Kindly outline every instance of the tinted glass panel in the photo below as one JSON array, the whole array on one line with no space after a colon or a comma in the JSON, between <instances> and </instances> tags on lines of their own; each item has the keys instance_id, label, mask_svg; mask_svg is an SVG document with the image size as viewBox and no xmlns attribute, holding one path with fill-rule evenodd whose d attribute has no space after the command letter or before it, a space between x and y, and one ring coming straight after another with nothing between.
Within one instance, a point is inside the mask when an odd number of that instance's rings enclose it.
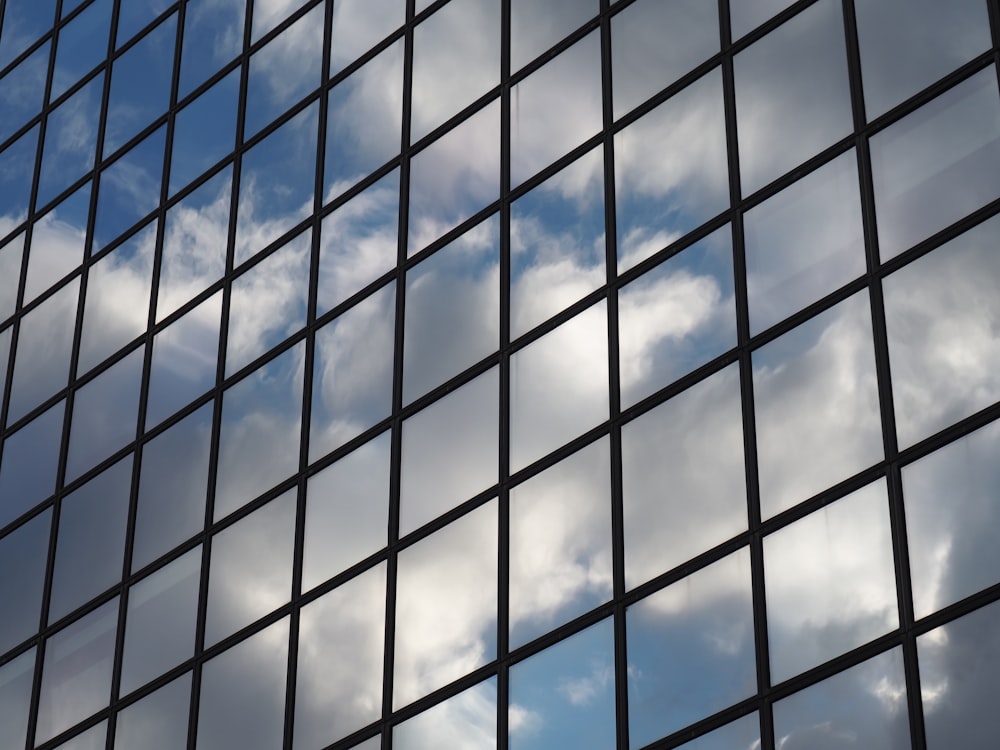
<instances>
[{"instance_id":1,"label":"tinted glass panel","mask_svg":"<svg viewBox=\"0 0 1000 750\"><path fill-rule=\"evenodd\" d=\"M38 632L52 519L51 511L47 510L0 539L0 569L7 571L18 570L16 575L4 575L0 580L0 601L5 602L4 617L0 619L0 653L4 652ZM4 671L0 671L0 686L6 676L15 674L19 668L4 666ZM15 725L20 724L20 718L16 721L12 719Z\"/></svg>"},{"instance_id":2,"label":"tinted glass panel","mask_svg":"<svg viewBox=\"0 0 1000 750\"><path fill-rule=\"evenodd\" d=\"M7 747L19 748L24 746L28 726L30 701L35 662L35 649L32 648L0 667L0 741Z\"/></svg>"},{"instance_id":3,"label":"tinted glass panel","mask_svg":"<svg viewBox=\"0 0 1000 750\"><path fill-rule=\"evenodd\" d=\"M392 736L393 746L396 750L434 750L441 747L472 747L478 750L492 750L496 749L497 695L496 679L492 678L464 691L453 697L394 727Z\"/></svg>"},{"instance_id":4,"label":"tinted glass panel","mask_svg":"<svg viewBox=\"0 0 1000 750\"><path fill-rule=\"evenodd\" d=\"M2 461L0 465L0 525L5 525L50 495L54 490L63 424L65 401L61 401L4 440Z\"/></svg>"},{"instance_id":5,"label":"tinted glass panel","mask_svg":"<svg viewBox=\"0 0 1000 750\"><path fill-rule=\"evenodd\" d=\"M180 750L186 746L191 695L191 678L189 672L128 707L117 715L114 750L129 750L135 747L143 747L149 750Z\"/></svg>"},{"instance_id":6,"label":"tinted glass panel","mask_svg":"<svg viewBox=\"0 0 1000 750\"><path fill-rule=\"evenodd\" d=\"M1000 195L1000 105L996 71L992 67L974 75L874 136L870 141L881 258L886 260L924 239Z\"/></svg>"}]
</instances>

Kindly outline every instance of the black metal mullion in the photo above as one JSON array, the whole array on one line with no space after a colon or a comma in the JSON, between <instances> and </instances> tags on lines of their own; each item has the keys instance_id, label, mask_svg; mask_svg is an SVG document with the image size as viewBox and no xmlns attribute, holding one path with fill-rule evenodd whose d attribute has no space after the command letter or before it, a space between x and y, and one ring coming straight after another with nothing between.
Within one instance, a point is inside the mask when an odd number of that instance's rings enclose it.
<instances>
[{"instance_id":1,"label":"black metal mullion","mask_svg":"<svg viewBox=\"0 0 1000 750\"><path fill-rule=\"evenodd\" d=\"M383 665L383 685L381 727L381 750L391 750L392 743L391 719L393 712L394 670L394 652L396 621L396 600L400 502L402 434L404 324L405 316L405 268L408 246L409 184L411 160L410 134L412 99L415 0L406 0L405 19L403 73L403 89L400 136L399 211L397 225L397 255L395 271L395 305L393 349L393 375L390 438L389 512L387 522L387 543Z\"/></svg>"}]
</instances>

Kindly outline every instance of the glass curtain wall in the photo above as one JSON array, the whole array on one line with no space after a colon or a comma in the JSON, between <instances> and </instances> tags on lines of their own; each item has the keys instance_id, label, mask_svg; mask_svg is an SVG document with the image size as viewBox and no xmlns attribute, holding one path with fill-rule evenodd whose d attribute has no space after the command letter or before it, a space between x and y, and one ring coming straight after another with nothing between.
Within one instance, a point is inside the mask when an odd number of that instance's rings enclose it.
<instances>
[{"instance_id":1,"label":"glass curtain wall","mask_svg":"<svg viewBox=\"0 0 1000 750\"><path fill-rule=\"evenodd\" d=\"M0 0L0 746L20 750L668 749L989 748L1000 734L995 698L1000 686L1000 250L1000 2L981 0Z\"/></svg>"}]
</instances>

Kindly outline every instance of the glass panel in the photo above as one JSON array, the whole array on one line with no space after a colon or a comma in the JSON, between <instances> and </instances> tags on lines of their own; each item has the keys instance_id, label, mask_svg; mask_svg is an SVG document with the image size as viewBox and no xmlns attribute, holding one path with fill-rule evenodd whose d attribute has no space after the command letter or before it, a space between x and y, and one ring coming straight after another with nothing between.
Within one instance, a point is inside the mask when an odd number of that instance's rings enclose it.
<instances>
[{"instance_id":1,"label":"glass panel","mask_svg":"<svg viewBox=\"0 0 1000 750\"><path fill-rule=\"evenodd\" d=\"M23 232L0 248L0 320L4 320L14 313L16 308L18 289L20 281L20 272L22 265L25 234ZM5 233L3 217L0 217L0 235Z\"/></svg>"},{"instance_id":2,"label":"glass panel","mask_svg":"<svg viewBox=\"0 0 1000 750\"><path fill-rule=\"evenodd\" d=\"M66 469L66 481L70 481L135 439L144 353L141 346L78 390L75 395Z\"/></svg>"},{"instance_id":3,"label":"glass panel","mask_svg":"<svg viewBox=\"0 0 1000 750\"><path fill-rule=\"evenodd\" d=\"M213 537L205 636L206 646L212 645L288 602L291 595L296 492L293 488Z\"/></svg>"},{"instance_id":4,"label":"glass panel","mask_svg":"<svg viewBox=\"0 0 1000 750\"><path fill-rule=\"evenodd\" d=\"M511 204L510 213L511 337L516 338L606 283L603 175L603 153L599 146Z\"/></svg>"},{"instance_id":5,"label":"glass panel","mask_svg":"<svg viewBox=\"0 0 1000 750\"><path fill-rule=\"evenodd\" d=\"M32 648L0 667L0 742L5 747L20 748L25 746L28 724L35 659L35 649ZM5 647L0 646L0 652Z\"/></svg>"},{"instance_id":6,"label":"glass panel","mask_svg":"<svg viewBox=\"0 0 1000 750\"><path fill-rule=\"evenodd\" d=\"M542 168L600 131L603 123L601 92L601 57L599 32L595 31L517 84L512 88L511 139L511 185L516 186Z\"/></svg>"},{"instance_id":7,"label":"glass panel","mask_svg":"<svg viewBox=\"0 0 1000 750\"><path fill-rule=\"evenodd\" d=\"M300 343L263 366L226 391L223 397L222 425L219 446L214 518L218 520L297 471L299 454L304 344Z\"/></svg>"},{"instance_id":8,"label":"glass panel","mask_svg":"<svg viewBox=\"0 0 1000 750\"><path fill-rule=\"evenodd\" d=\"M52 27L55 16L56 0L7 0L3 18L2 35L0 39L0 67L5 66L20 54Z\"/></svg>"},{"instance_id":9,"label":"glass panel","mask_svg":"<svg viewBox=\"0 0 1000 750\"><path fill-rule=\"evenodd\" d=\"M614 136L617 227L618 268L620 272L643 260L730 205L721 73L716 68Z\"/></svg>"},{"instance_id":10,"label":"glass panel","mask_svg":"<svg viewBox=\"0 0 1000 750\"><path fill-rule=\"evenodd\" d=\"M71 281L22 318L16 351L14 371L11 380L7 423L11 424L46 399L66 387L69 376L70 359L79 293L79 277Z\"/></svg>"},{"instance_id":11,"label":"glass panel","mask_svg":"<svg viewBox=\"0 0 1000 750\"><path fill-rule=\"evenodd\" d=\"M48 509L0 539L0 569L7 571L17 570L17 575L4 575L0 580L0 601L4 601L4 616L0 620L0 653L3 653L38 632L47 563L52 511ZM7 672L0 670L0 696L3 690L3 677ZM0 699L0 717L3 713L4 701ZM0 722L0 737L3 731L6 722Z\"/></svg>"},{"instance_id":12,"label":"glass panel","mask_svg":"<svg viewBox=\"0 0 1000 750\"><path fill-rule=\"evenodd\" d=\"M510 646L516 648L609 600L612 595L612 563L610 446L608 438L604 437L510 490L509 614Z\"/></svg>"},{"instance_id":13,"label":"glass panel","mask_svg":"<svg viewBox=\"0 0 1000 750\"><path fill-rule=\"evenodd\" d=\"M392 376L395 321L395 282L385 286L338 317L316 333L309 457L311 462L333 450L390 415L392 407Z\"/></svg>"},{"instance_id":14,"label":"glass panel","mask_svg":"<svg viewBox=\"0 0 1000 750\"><path fill-rule=\"evenodd\" d=\"M23 304L28 304L41 293L80 266L83 260L91 194L91 183L87 182L34 224L30 243Z\"/></svg>"},{"instance_id":15,"label":"glass panel","mask_svg":"<svg viewBox=\"0 0 1000 750\"><path fill-rule=\"evenodd\" d=\"M404 42L400 40L375 57L330 90L324 172L324 202L331 200L400 152L402 115ZM334 10L335 24L340 3ZM335 39L333 49L338 49Z\"/></svg>"},{"instance_id":16,"label":"glass panel","mask_svg":"<svg viewBox=\"0 0 1000 750\"><path fill-rule=\"evenodd\" d=\"M629 748L638 748L756 693L756 683L749 551L744 548L651 595L626 610L628 641L628 666Z\"/></svg>"},{"instance_id":17,"label":"glass panel","mask_svg":"<svg viewBox=\"0 0 1000 750\"><path fill-rule=\"evenodd\" d=\"M160 197L166 128L160 127L101 172L92 251L96 250L106 245L127 229L156 208Z\"/></svg>"},{"instance_id":18,"label":"glass panel","mask_svg":"<svg viewBox=\"0 0 1000 750\"><path fill-rule=\"evenodd\" d=\"M498 199L500 182L500 101L493 102L442 136L416 155L411 162L409 212L408 255L413 255L478 211ZM476 159L469 159L469 154L476 154Z\"/></svg>"},{"instance_id":19,"label":"glass panel","mask_svg":"<svg viewBox=\"0 0 1000 750\"><path fill-rule=\"evenodd\" d=\"M747 272L747 287L751 335L760 332L864 273L866 267L856 155L851 149L743 215Z\"/></svg>"},{"instance_id":20,"label":"glass panel","mask_svg":"<svg viewBox=\"0 0 1000 750\"><path fill-rule=\"evenodd\" d=\"M760 739L759 718L756 712L736 720L697 739L679 746L685 750L758 750L761 746Z\"/></svg>"},{"instance_id":21,"label":"glass panel","mask_svg":"<svg viewBox=\"0 0 1000 750\"><path fill-rule=\"evenodd\" d=\"M11 325L0 332L0 397L3 394L6 384L13 326Z\"/></svg>"},{"instance_id":22,"label":"glass panel","mask_svg":"<svg viewBox=\"0 0 1000 750\"><path fill-rule=\"evenodd\" d=\"M607 334L606 303L601 301L511 356L510 468L513 473L575 437L607 420L609 415Z\"/></svg>"},{"instance_id":23,"label":"glass panel","mask_svg":"<svg viewBox=\"0 0 1000 750\"><path fill-rule=\"evenodd\" d=\"M103 73L94 77L48 115L36 205L41 208L78 178L93 168L96 149L101 100L103 94L104 78ZM82 232L86 230L86 214L78 226Z\"/></svg>"},{"instance_id":24,"label":"glass panel","mask_svg":"<svg viewBox=\"0 0 1000 750\"><path fill-rule=\"evenodd\" d=\"M35 738L35 744L41 744L106 706L110 702L114 652L118 615L118 597L91 612L49 638L46 644Z\"/></svg>"},{"instance_id":25,"label":"glass panel","mask_svg":"<svg viewBox=\"0 0 1000 750\"><path fill-rule=\"evenodd\" d=\"M191 657L195 648L195 632L202 563L202 549L200 545L129 588L122 662L120 694L125 695Z\"/></svg>"},{"instance_id":26,"label":"glass panel","mask_svg":"<svg viewBox=\"0 0 1000 750\"><path fill-rule=\"evenodd\" d=\"M58 745L56 750L104 750L106 745L106 739L108 723L106 720L77 735L71 739Z\"/></svg>"},{"instance_id":27,"label":"glass panel","mask_svg":"<svg viewBox=\"0 0 1000 750\"><path fill-rule=\"evenodd\" d=\"M395 628L394 689L393 708L399 708L468 673L496 657L497 577L497 501L493 500L399 553L395 621L406 626Z\"/></svg>"},{"instance_id":28,"label":"glass panel","mask_svg":"<svg viewBox=\"0 0 1000 750\"><path fill-rule=\"evenodd\" d=\"M231 375L305 326L311 249L311 232L305 231L233 281L230 294L229 328L226 347L226 377Z\"/></svg>"},{"instance_id":29,"label":"glass panel","mask_svg":"<svg viewBox=\"0 0 1000 750\"><path fill-rule=\"evenodd\" d=\"M172 207L166 214L155 320L159 322L222 277L225 270L231 195L231 169L224 169Z\"/></svg>"},{"instance_id":30,"label":"glass panel","mask_svg":"<svg viewBox=\"0 0 1000 750\"><path fill-rule=\"evenodd\" d=\"M386 546L389 510L391 433L387 431L308 479L303 555L302 590L307 591Z\"/></svg>"},{"instance_id":31,"label":"glass panel","mask_svg":"<svg viewBox=\"0 0 1000 750\"><path fill-rule=\"evenodd\" d=\"M83 317L77 373L83 374L144 332L147 328L150 300L150 289L156 237L156 222L151 222L145 228L91 266L88 271L85 308Z\"/></svg>"},{"instance_id":32,"label":"glass panel","mask_svg":"<svg viewBox=\"0 0 1000 750\"><path fill-rule=\"evenodd\" d=\"M734 57L734 69L742 193L749 195L853 130L842 12L837 0L820 0Z\"/></svg>"},{"instance_id":33,"label":"glass panel","mask_svg":"<svg viewBox=\"0 0 1000 750\"><path fill-rule=\"evenodd\" d=\"M925 732L929 750L942 750L959 747L989 748L1000 732L1000 718L991 699L1000 688L1000 605L994 603L917 638Z\"/></svg>"},{"instance_id":34,"label":"glass panel","mask_svg":"<svg viewBox=\"0 0 1000 750\"><path fill-rule=\"evenodd\" d=\"M167 110L170 103L170 92L174 63L174 49L177 36L177 15L173 14L115 60L112 67L107 120L103 150L104 155L111 154L133 136Z\"/></svg>"},{"instance_id":35,"label":"glass panel","mask_svg":"<svg viewBox=\"0 0 1000 750\"><path fill-rule=\"evenodd\" d=\"M312 213L316 162L318 103L304 110L272 132L243 155L238 210L235 263L240 264L288 231L302 219Z\"/></svg>"},{"instance_id":36,"label":"glass panel","mask_svg":"<svg viewBox=\"0 0 1000 750\"><path fill-rule=\"evenodd\" d=\"M399 170L396 169L323 218L321 226L320 254L318 274L317 313L322 314L341 303L395 266L398 252L399 188Z\"/></svg>"},{"instance_id":37,"label":"glass panel","mask_svg":"<svg viewBox=\"0 0 1000 750\"><path fill-rule=\"evenodd\" d=\"M991 46L987 8L981 0L959 0L943 4L930 0L859 0L855 2L867 117L871 120L987 49Z\"/></svg>"},{"instance_id":38,"label":"glass panel","mask_svg":"<svg viewBox=\"0 0 1000 750\"><path fill-rule=\"evenodd\" d=\"M255 42L272 30L299 8L305 4L305 0L270 0L266 2L258 2L254 4L251 42Z\"/></svg>"},{"instance_id":39,"label":"glass panel","mask_svg":"<svg viewBox=\"0 0 1000 750\"><path fill-rule=\"evenodd\" d=\"M202 674L197 739L197 748L242 748L246 750L270 750L282 746L289 628L288 617L257 633L205 664Z\"/></svg>"},{"instance_id":40,"label":"glass panel","mask_svg":"<svg viewBox=\"0 0 1000 750\"><path fill-rule=\"evenodd\" d=\"M150 23L172 4L171 0L146 0L142 2L126 2L120 2L116 34L116 43L119 48Z\"/></svg>"},{"instance_id":41,"label":"glass panel","mask_svg":"<svg viewBox=\"0 0 1000 750\"><path fill-rule=\"evenodd\" d=\"M146 750L180 750L187 747L188 723L191 694L191 674L187 673L120 712L117 717L114 750L131 750L142 747Z\"/></svg>"},{"instance_id":42,"label":"glass panel","mask_svg":"<svg viewBox=\"0 0 1000 750\"><path fill-rule=\"evenodd\" d=\"M511 667L510 672L510 702L508 710L509 750L545 750L556 747L595 748L610 748L616 745L616 719L614 681L614 632L612 620L608 618Z\"/></svg>"},{"instance_id":43,"label":"glass panel","mask_svg":"<svg viewBox=\"0 0 1000 750\"><path fill-rule=\"evenodd\" d=\"M886 322L891 367L897 434L903 448L987 406L1000 398L1000 341L997 337L996 322L1000 316L1000 301L995 293L1000 279L1000 258L996 251L1000 217L994 217L887 277L884 282Z\"/></svg>"},{"instance_id":44,"label":"glass panel","mask_svg":"<svg viewBox=\"0 0 1000 750\"><path fill-rule=\"evenodd\" d=\"M583 24L599 12L599 2L595 0L549 0L540 3L535 0L511 0L511 71L515 72ZM596 73L596 81L600 82L600 73Z\"/></svg>"},{"instance_id":45,"label":"glass panel","mask_svg":"<svg viewBox=\"0 0 1000 750\"><path fill-rule=\"evenodd\" d=\"M55 100L81 77L103 61L107 54L111 18L114 4L112 0L96 0L59 30L50 97L50 101Z\"/></svg>"},{"instance_id":46,"label":"glass panel","mask_svg":"<svg viewBox=\"0 0 1000 750\"><path fill-rule=\"evenodd\" d=\"M383 562L301 609L295 716L294 747L306 750L324 747L376 720L381 717L385 612L386 604L386 566Z\"/></svg>"},{"instance_id":47,"label":"glass panel","mask_svg":"<svg viewBox=\"0 0 1000 750\"><path fill-rule=\"evenodd\" d=\"M730 7L733 41L737 39L783 10L793 4L794 0L754 0L754 2L732 2Z\"/></svg>"},{"instance_id":48,"label":"glass panel","mask_svg":"<svg viewBox=\"0 0 1000 750\"><path fill-rule=\"evenodd\" d=\"M61 401L4 440L2 462L0 466L0 527L15 519L52 494L55 488L56 472L62 433L65 401Z\"/></svg>"},{"instance_id":49,"label":"glass panel","mask_svg":"<svg viewBox=\"0 0 1000 750\"><path fill-rule=\"evenodd\" d=\"M222 302L221 290L181 317L154 337L151 361L147 411L145 416L147 429L152 427L214 386L216 377Z\"/></svg>"},{"instance_id":50,"label":"glass panel","mask_svg":"<svg viewBox=\"0 0 1000 750\"><path fill-rule=\"evenodd\" d=\"M747 518L739 371L736 363L709 377L622 427L622 458L626 587L633 587L671 569L747 529Z\"/></svg>"},{"instance_id":51,"label":"glass panel","mask_svg":"<svg viewBox=\"0 0 1000 750\"><path fill-rule=\"evenodd\" d=\"M183 187L232 151L235 143L235 137L240 79L240 72L235 70L216 83L178 113L175 118L170 171L169 191L172 196ZM188 11L189 17L193 9L189 7Z\"/></svg>"},{"instance_id":52,"label":"glass panel","mask_svg":"<svg viewBox=\"0 0 1000 750\"><path fill-rule=\"evenodd\" d=\"M945 227L1000 195L1000 102L995 68L990 67L974 75L874 136L870 141L881 260L890 258Z\"/></svg>"},{"instance_id":53,"label":"glass panel","mask_svg":"<svg viewBox=\"0 0 1000 750\"><path fill-rule=\"evenodd\" d=\"M907 707L905 677L901 649L896 648L838 674L774 704L775 745L782 748L815 748L853 746L902 750L911 748Z\"/></svg>"},{"instance_id":54,"label":"glass panel","mask_svg":"<svg viewBox=\"0 0 1000 750\"><path fill-rule=\"evenodd\" d=\"M411 123L411 142L415 142L499 83L500 65L500 6L490 0L453 0L414 29L414 46ZM441 81L448 81L448 86L442 86Z\"/></svg>"},{"instance_id":55,"label":"glass panel","mask_svg":"<svg viewBox=\"0 0 1000 750\"><path fill-rule=\"evenodd\" d=\"M628 407L736 345L736 310L733 282L731 227L726 225L620 289L618 301L619 319L619 371L622 405Z\"/></svg>"},{"instance_id":56,"label":"glass panel","mask_svg":"<svg viewBox=\"0 0 1000 750\"><path fill-rule=\"evenodd\" d=\"M898 621L891 535L885 481L881 479L769 535L763 541L769 645L772 682L777 683L839 655L896 628Z\"/></svg>"},{"instance_id":57,"label":"glass panel","mask_svg":"<svg viewBox=\"0 0 1000 750\"><path fill-rule=\"evenodd\" d=\"M0 236L5 236L27 216L28 204L33 181L34 167L39 136L39 128L37 124L0 153L0 160L4 165L4 169L0 171Z\"/></svg>"},{"instance_id":58,"label":"glass panel","mask_svg":"<svg viewBox=\"0 0 1000 750\"><path fill-rule=\"evenodd\" d=\"M333 76L391 32L403 24L405 19L405 0L340 0L333 8L330 75Z\"/></svg>"},{"instance_id":59,"label":"glass panel","mask_svg":"<svg viewBox=\"0 0 1000 750\"><path fill-rule=\"evenodd\" d=\"M0 79L0 142L4 141L26 122L41 111L44 101L45 82L48 69L50 43L45 43ZM7 40L6 33L8 29L4 28L3 43ZM0 42L0 51L6 45ZM0 69L6 64L0 61ZM17 9L11 8L13 14Z\"/></svg>"},{"instance_id":60,"label":"glass panel","mask_svg":"<svg viewBox=\"0 0 1000 750\"><path fill-rule=\"evenodd\" d=\"M753 353L753 375L761 512L764 519L791 507L882 459L883 453L869 303L864 293L849 298Z\"/></svg>"},{"instance_id":61,"label":"glass panel","mask_svg":"<svg viewBox=\"0 0 1000 750\"><path fill-rule=\"evenodd\" d=\"M496 678L491 678L442 702L393 728L392 741L394 750L438 750L443 747L464 748L479 750L494 750L497 746L496 736L497 718L497 691Z\"/></svg>"},{"instance_id":62,"label":"glass panel","mask_svg":"<svg viewBox=\"0 0 1000 750\"><path fill-rule=\"evenodd\" d=\"M132 460L130 455L62 499L48 618L51 624L121 580L126 538L132 475Z\"/></svg>"},{"instance_id":63,"label":"glass panel","mask_svg":"<svg viewBox=\"0 0 1000 750\"><path fill-rule=\"evenodd\" d=\"M242 51L244 33L244 20L246 3L242 0L232 0L225 2L214 0L189 0L186 6L178 97L184 96L220 69Z\"/></svg>"},{"instance_id":64,"label":"glass panel","mask_svg":"<svg viewBox=\"0 0 1000 750\"><path fill-rule=\"evenodd\" d=\"M500 321L499 216L493 215L407 272L403 345L403 403L408 403L499 349Z\"/></svg>"},{"instance_id":65,"label":"glass panel","mask_svg":"<svg viewBox=\"0 0 1000 750\"><path fill-rule=\"evenodd\" d=\"M244 139L248 139L320 84L324 25L324 5L320 3L250 57L244 132ZM255 13L259 8L267 7L268 3L255 3Z\"/></svg>"},{"instance_id":66,"label":"glass panel","mask_svg":"<svg viewBox=\"0 0 1000 750\"><path fill-rule=\"evenodd\" d=\"M668 3L657 0L639 0L611 19L612 60L614 79L614 115L617 119L719 51L718 6L701 0L674 0Z\"/></svg>"},{"instance_id":67,"label":"glass panel","mask_svg":"<svg viewBox=\"0 0 1000 750\"><path fill-rule=\"evenodd\" d=\"M493 485L498 480L499 420L499 372L494 368L402 422L399 534L404 535Z\"/></svg>"},{"instance_id":68,"label":"glass panel","mask_svg":"<svg viewBox=\"0 0 1000 750\"><path fill-rule=\"evenodd\" d=\"M1000 581L1000 551L995 538L996 520L1000 510L1000 471L995 458L1000 454L1000 422L995 422L903 468L902 475L915 618L920 618Z\"/></svg>"},{"instance_id":69,"label":"glass panel","mask_svg":"<svg viewBox=\"0 0 1000 750\"><path fill-rule=\"evenodd\" d=\"M145 444L143 450L135 525L132 570L136 571L202 529L205 522L205 502L208 478L213 403L209 403Z\"/></svg>"}]
</instances>

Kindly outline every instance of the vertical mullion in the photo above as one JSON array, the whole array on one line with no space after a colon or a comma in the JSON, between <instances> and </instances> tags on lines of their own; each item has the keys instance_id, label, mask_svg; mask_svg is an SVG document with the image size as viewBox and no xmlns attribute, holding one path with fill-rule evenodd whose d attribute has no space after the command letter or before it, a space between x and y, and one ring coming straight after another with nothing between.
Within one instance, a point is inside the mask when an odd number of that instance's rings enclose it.
<instances>
[{"instance_id":1,"label":"vertical mullion","mask_svg":"<svg viewBox=\"0 0 1000 750\"><path fill-rule=\"evenodd\" d=\"M600 0L601 72L603 144L603 191L605 236L605 281L607 310L609 414L611 422L609 441L611 476L610 499L611 507L612 559L613 633L614 645L616 744L618 750L627 750L629 746L627 693L628 677L625 607L622 603L626 589L624 565L624 519L623 515L620 393L617 291L617 246L615 172L613 120L612 51L610 0Z\"/></svg>"},{"instance_id":2,"label":"vertical mullion","mask_svg":"<svg viewBox=\"0 0 1000 750\"><path fill-rule=\"evenodd\" d=\"M324 170L327 127L327 106L331 47L333 4L327 1L324 12L323 43L320 92L318 103L318 124L310 253L310 269L308 290L302 400L300 427L300 446L292 578L292 606L290 614L286 689L285 694L285 748L293 747L299 641L300 608L299 603L302 593L302 571L303 567L307 480L305 474L309 461L315 346L315 324L317 307L321 220L320 211L323 201Z\"/></svg>"},{"instance_id":3,"label":"vertical mullion","mask_svg":"<svg viewBox=\"0 0 1000 750\"><path fill-rule=\"evenodd\" d=\"M729 0L719 0L720 41L722 49L722 72L730 193L734 288L736 307L738 356L740 377L748 526L756 661L759 724L761 747L768 750L775 746L773 720L770 701L762 698L770 691L771 682L769 664L763 547L757 459L752 360L749 343L750 337L745 249L743 229L743 211L738 208L742 197L735 91L735 77Z\"/></svg>"},{"instance_id":4,"label":"vertical mullion","mask_svg":"<svg viewBox=\"0 0 1000 750\"><path fill-rule=\"evenodd\" d=\"M510 286L511 280L510 257L510 195L511 185L510 166L511 144L510 128L511 112L511 0L500 0L500 106L500 252L499 265L500 275L499 398L496 406L499 410L498 473L500 488L498 501L497 636L497 747L504 748L509 747L508 731L509 679L509 607L510 531L509 479L510 431Z\"/></svg>"},{"instance_id":5,"label":"vertical mullion","mask_svg":"<svg viewBox=\"0 0 1000 750\"><path fill-rule=\"evenodd\" d=\"M213 417L211 433L209 470L203 534L201 575L195 641L195 664L192 674L192 688L188 732L188 747L194 747L197 736L203 658L212 542L211 528L214 521L214 506L220 444L222 407L222 384L224 380L228 327L230 279L234 260L240 176L249 68L249 51L253 14L254 0L246 0L242 47L240 58L240 83L236 129L234 140L236 150L232 169L229 223L227 231L227 243L222 304L217 355L217 369L214 390Z\"/></svg>"},{"instance_id":6,"label":"vertical mullion","mask_svg":"<svg viewBox=\"0 0 1000 750\"><path fill-rule=\"evenodd\" d=\"M153 275L158 277L156 259L161 250L164 230L164 215L163 206L168 198L173 135L180 69L181 52L186 5L182 2L179 6L175 40L164 159L156 220L157 224L154 246L154 258ZM137 511L142 444L139 439L132 455L132 472L121 580L126 581L129 576L134 545L134 534ZM147 332L144 338L144 348L139 401L136 422L136 437L141 438L144 429L151 365L153 338L150 332L155 321L154 315L156 291L152 277L150 283L150 304L147 313ZM130 589L122 583L120 597L118 627L113 663L111 699L113 704L121 698L119 694L124 647L128 594ZM114 750L117 720L110 714L107 736L107 750ZM114 37L118 34L115 28Z\"/></svg>"},{"instance_id":7,"label":"vertical mullion","mask_svg":"<svg viewBox=\"0 0 1000 750\"><path fill-rule=\"evenodd\" d=\"M406 0L405 19L403 74L403 88L400 136L399 208L397 227L397 256L395 272L395 291L393 372L390 446L390 492L387 528L387 546L383 665L382 727L381 746L383 750L390 750L392 742L391 718L393 710L394 671L395 613L399 524L402 423L401 419L405 304L405 275L404 266L407 256L408 232L410 155L410 123L411 117L415 0Z\"/></svg>"}]
</instances>

